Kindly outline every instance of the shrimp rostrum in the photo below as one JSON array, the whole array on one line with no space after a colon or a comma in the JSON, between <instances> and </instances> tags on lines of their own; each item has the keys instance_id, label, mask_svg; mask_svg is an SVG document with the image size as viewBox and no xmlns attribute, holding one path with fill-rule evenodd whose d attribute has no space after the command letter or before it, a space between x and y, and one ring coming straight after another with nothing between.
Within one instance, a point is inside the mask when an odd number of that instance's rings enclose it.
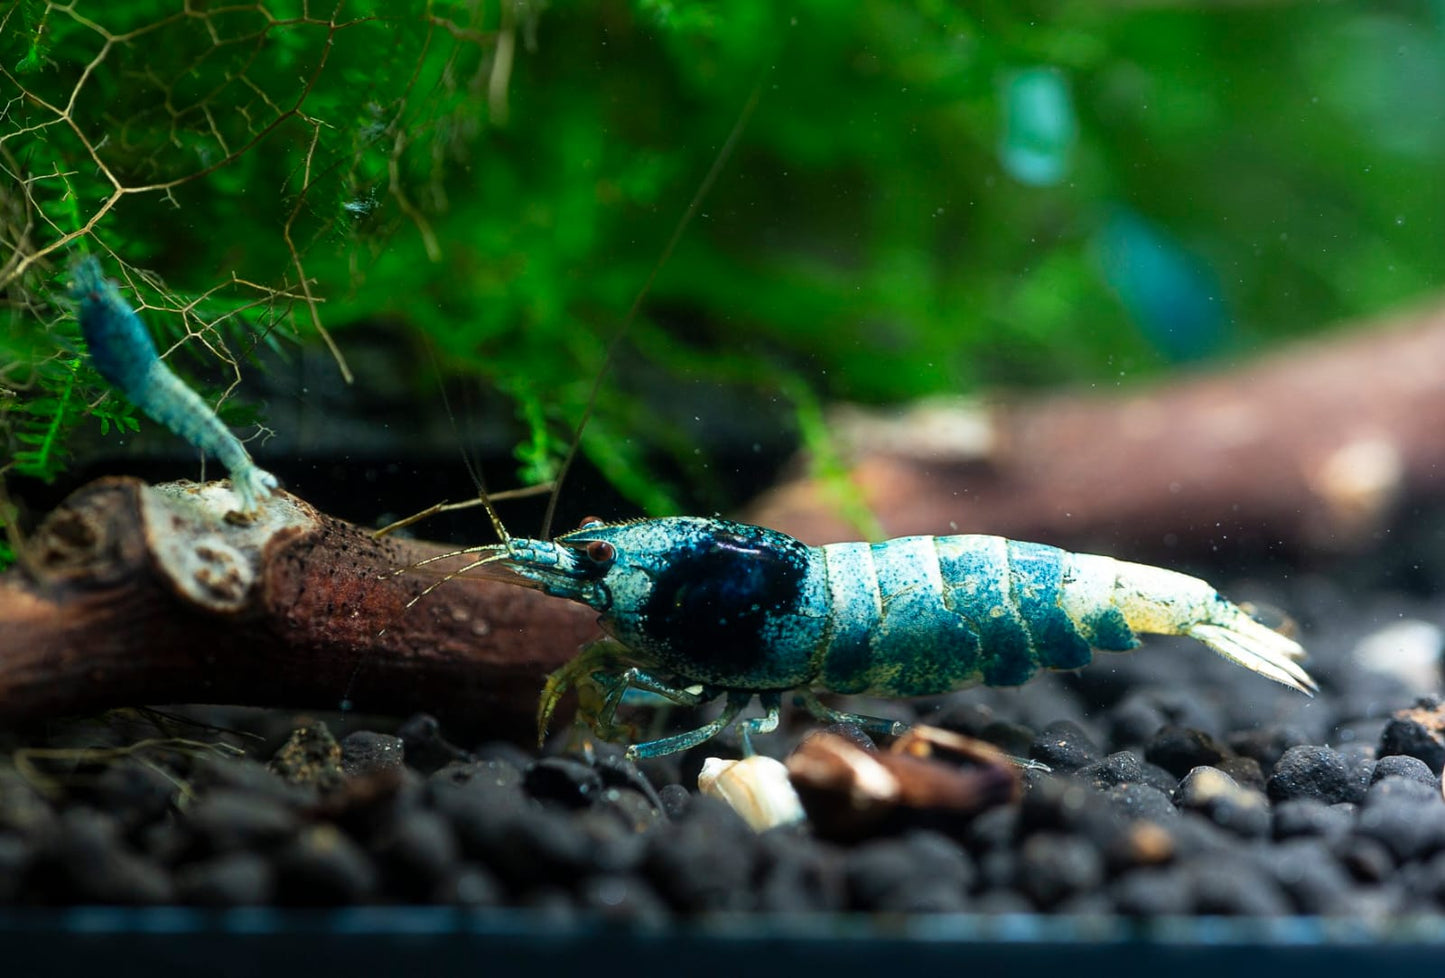
<instances>
[{"instance_id":1,"label":"shrimp rostrum","mask_svg":"<svg viewBox=\"0 0 1445 978\"><path fill-rule=\"evenodd\" d=\"M1041 669L1070 670L1088 665L1095 650L1126 651L1140 644L1136 633L1188 635L1241 666L1307 694L1318 687L1298 662L1305 652L1297 642L1264 626L1204 581L1165 569L986 535L911 536L874 544L852 542L812 548L776 530L716 519L681 517L608 524L594 519L552 541L516 538L484 549L481 560L529 586L594 607L609 638L592 645L548 679L539 708L539 735L568 688L579 693L579 714L602 738L615 739L629 732L614 716L628 689L644 690L686 706L726 697L719 717L695 730L630 746L629 757L657 756L687 749L726 729L756 695L765 715L739 723L743 736L775 730L783 693L794 692L815 715L830 722L853 721L876 733L900 734L907 725L836 711L817 699L820 692L898 697L936 695L980 683L998 687L1023 684Z\"/></svg>"}]
</instances>

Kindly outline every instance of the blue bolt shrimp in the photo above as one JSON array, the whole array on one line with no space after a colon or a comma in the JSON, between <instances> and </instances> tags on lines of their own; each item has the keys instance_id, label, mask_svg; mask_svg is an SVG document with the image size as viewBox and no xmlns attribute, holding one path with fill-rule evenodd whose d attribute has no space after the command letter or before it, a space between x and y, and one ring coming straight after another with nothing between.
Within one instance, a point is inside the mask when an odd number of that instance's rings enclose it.
<instances>
[{"instance_id":1,"label":"blue bolt shrimp","mask_svg":"<svg viewBox=\"0 0 1445 978\"><path fill-rule=\"evenodd\" d=\"M484 555L471 565L595 609L608 638L594 644L548 678L538 710L539 738L566 690L577 687L581 717L605 740L627 737L631 730L616 723L615 713L628 689L646 690L680 705L695 705L723 696L727 703L718 718L692 731L629 746L629 757L651 757L688 749L723 731L757 695L766 715L740 723L744 736L776 729L782 695L793 691L815 715L829 722L853 721L876 733L899 735L907 725L834 710L817 699L820 692L901 697L935 695L977 684L1009 686L1025 683L1040 669L1073 670L1089 664L1094 651L1127 651L1140 644L1136 632L1190 636L1232 662L1309 695L1318 687L1298 662L1305 652L1295 640L1265 627L1202 580L1165 569L986 535L912 536L871 544L858 542L812 547L776 530L717 519L678 517L609 524L594 519L554 540L514 539L470 550Z\"/></svg>"},{"instance_id":2,"label":"blue bolt shrimp","mask_svg":"<svg viewBox=\"0 0 1445 978\"><path fill-rule=\"evenodd\" d=\"M151 336L133 308L122 297L115 283L105 276L97 258L85 255L75 263L70 295L77 303L79 320L93 365L103 377L152 418L200 449L217 457L227 468L243 514L253 514L279 484L275 476L257 467L243 445L216 415L212 408L161 361Z\"/></svg>"},{"instance_id":3,"label":"blue bolt shrimp","mask_svg":"<svg viewBox=\"0 0 1445 978\"><path fill-rule=\"evenodd\" d=\"M553 540L511 538L478 480L479 497L502 541L440 556L481 555L455 574L475 570L592 607L606 636L547 678L537 712L539 741L564 694L576 690L579 718L604 740L636 740L635 731L615 716L628 690L642 690L687 707L725 697L721 715L700 728L628 746L629 758L653 757L690 749L728 728L756 695L765 714L738 724L744 737L776 730L783 694L794 693L814 715L828 722L850 721L887 736L903 733L907 724L833 710L818 699L821 692L904 697L935 695L975 685L1022 685L1040 669L1073 670L1089 664L1094 651L1126 651L1140 644L1136 633L1190 636L1239 666L1308 695L1318 686L1299 663L1306 653L1296 641L1263 625L1200 579L1160 568L986 535L923 536L812 547L776 530L718 519L681 517L610 523L592 519ZM754 92L652 271L655 278L736 142L759 96ZM557 478L542 535L599 388L601 371ZM647 291L650 277L610 346L607 361Z\"/></svg>"}]
</instances>

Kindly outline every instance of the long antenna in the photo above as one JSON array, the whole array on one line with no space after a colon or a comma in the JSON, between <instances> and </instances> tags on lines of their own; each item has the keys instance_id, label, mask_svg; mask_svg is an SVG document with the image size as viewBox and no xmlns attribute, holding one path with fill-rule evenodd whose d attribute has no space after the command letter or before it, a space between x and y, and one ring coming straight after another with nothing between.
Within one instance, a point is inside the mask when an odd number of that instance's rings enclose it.
<instances>
[{"instance_id":1,"label":"long antenna","mask_svg":"<svg viewBox=\"0 0 1445 978\"><path fill-rule=\"evenodd\" d=\"M549 499L540 535L542 539L548 539L563 483L579 449L582 434L594 411L601 386L619 345L635 318L659 273L672 255L684 232L697 213L738 143L759 101L766 76L766 71L756 84L710 169L699 185L689 205L680 218L670 238L622 322L610 340L592 386L583 412L576 427L567 453L556 475L553 492Z\"/></svg>"},{"instance_id":2,"label":"long antenna","mask_svg":"<svg viewBox=\"0 0 1445 978\"><path fill-rule=\"evenodd\" d=\"M480 463L475 461L467 448L459 426L457 417L451 405L433 343L429 336L424 336L425 346L435 375L443 379L439 386L444 405L465 465L471 478L477 489L479 498L501 542L509 554L512 549L512 541L493 504L493 497L488 493L482 475Z\"/></svg>"}]
</instances>

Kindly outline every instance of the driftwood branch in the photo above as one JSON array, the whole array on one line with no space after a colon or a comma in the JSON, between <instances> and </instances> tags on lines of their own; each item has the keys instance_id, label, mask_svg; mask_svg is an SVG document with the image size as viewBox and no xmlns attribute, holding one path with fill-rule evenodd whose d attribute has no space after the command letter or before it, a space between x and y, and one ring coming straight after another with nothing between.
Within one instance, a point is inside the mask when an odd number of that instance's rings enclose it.
<instances>
[{"instance_id":1,"label":"driftwood branch","mask_svg":"<svg viewBox=\"0 0 1445 978\"><path fill-rule=\"evenodd\" d=\"M280 493L254 523L227 522L234 498L222 484L148 486L134 479L104 479L80 489L48 516L26 545L24 565L0 576L0 722L94 711L119 705L190 702L335 709L345 697L359 710L399 714L422 710L443 716L451 726L523 739L532 731L538 694L546 674L574 656L580 644L599 633L592 613L583 607L503 583L465 579L448 582L407 610L406 603L457 562L395 572L450 548L406 540L374 540L370 532L322 515L295 497Z\"/></svg>"},{"instance_id":2,"label":"driftwood branch","mask_svg":"<svg viewBox=\"0 0 1445 978\"><path fill-rule=\"evenodd\" d=\"M1171 380L1168 385L1112 395L1076 394L969 407L922 405L892 418L855 412L839 417L835 426L853 447L851 476L889 535L980 532L1140 554L1246 548L1300 551L1361 549L1388 523L1401 499L1438 496L1445 483L1445 308L1363 326L1327 340L1296 345L1241 367ZM831 503L828 486L802 477L768 492L746 516L816 544L857 536Z\"/></svg>"}]
</instances>

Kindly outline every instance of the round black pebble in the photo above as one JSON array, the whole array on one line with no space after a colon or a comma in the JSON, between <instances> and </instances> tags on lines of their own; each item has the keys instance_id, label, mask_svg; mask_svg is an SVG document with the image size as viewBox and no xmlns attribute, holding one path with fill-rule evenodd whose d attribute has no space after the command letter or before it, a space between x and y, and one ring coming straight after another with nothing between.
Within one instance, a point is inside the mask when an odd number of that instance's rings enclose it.
<instances>
[{"instance_id":1,"label":"round black pebble","mask_svg":"<svg viewBox=\"0 0 1445 978\"><path fill-rule=\"evenodd\" d=\"M1376 840L1388 848L1398 863L1422 860L1445 849L1445 807L1438 795L1432 794L1422 799L1411 797L1414 792L1402 791L1384 801L1377 800L1376 792L1392 786L1416 788L1425 788L1417 783L1403 779L1389 778L1371 787L1371 797L1361 811L1355 830L1357 835Z\"/></svg>"},{"instance_id":2,"label":"round black pebble","mask_svg":"<svg viewBox=\"0 0 1445 978\"><path fill-rule=\"evenodd\" d=\"M1129 750L1113 752L1103 759L1078 770L1077 776L1101 789L1124 784L1145 784L1164 792L1173 792L1178 778L1158 766L1141 760L1138 754Z\"/></svg>"},{"instance_id":3,"label":"round black pebble","mask_svg":"<svg viewBox=\"0 0 1445 978\"><path fill-rule=\"evenodd\" d=\"M368 731L355 731L341 740L341 768L348 777L363 777L402 767L404 760L404 741L399 737Z\"/></svg>"},{"instance_id":4,"label":"round black pebble","mask_svg":"<svg viewBox=\"0 0 1445 978\"><path fill-rule=\"evenodd\" d=\"M172 880L164 869L129 849L121 839L119 822L109 815L82 808L69 810L60 816L58 832L51 849L52 872L46 884L58 886L62 897L70 903L145 904L167 902L173 897Z\"/></svg>"},{"instance_id":5,"label":"round black pebble","mask_svg":"<svg viewBox=\"0 0 1445 978\"><path fill-rule=\"evenodd\" d=\"M668 922L670 915L667 905L650 885L642 878L631 875L609 874L587 878L578 889L577 902L581 908L595 913L604 920L624 922L634 927L655 928L663 926Z\"/></svg>"},{"instance_id":6,"label":"round black pebble","mask_svg":"<svg viewBox=\"0 0 1445 978\"><path fill-rule=\"evenodd\" d=\"M673 908L684 912L749 910L755 904L751 884L756 860L756 836L725 803L706 797L694 797L685 818L661 826L650 836L645 861L645 875Z\"/></svg>"},{"instance_id":7,"label":"round black pebble","mask_svg":"<svg viewBox=\"0 0 1445 978\"><path fill-rule=\"evenodd\" d=\"M460 848L450 822L434 811L418 810L409 812L399 819L379 845L379 854L392 885L402 892L420 897L435 891L452 873L460 857Z\"/></svg>"},{"instance_id":8,"label":"round black pebble","mask_svg":"<svg viewBox=\"0 0 1445 978\"><path fill-rule=\"evenodd\" d=\"M759 876L756 885L759 912L815 913L839 911L847 908L847 895L841 860L835 850L811 839L802 828L790 826L767 832L759 837ZM957 845L951 848L957 854Z\"/></svg>"},{"instance_id":9,"label":"round black pebble","mask_svg":"<svg viewBox=\"0 0 1445 978\"><path fill-rule=\"evenodd\" d=\"M98 807L116 816L127 831L155 820L166 812L178 790L175 778L164 771L131 758L107 766L98 777L93 789Z\"/></svg>"},{"instance_id":10,"label":"round black pebble","mask_svg":"<svg viewBox=\"0 0 1445 978\"><path fill-rule=\"evenodd\" d=\"M1352 906L1350 896L1352 882L1347 873L1331 855L1322 841L1304 838L1299 838L1265 850L1261 854L1265 866L1278 886L1291 900L1295 912L1306 914L1336 915L1348 912Z\"/></svg>"},{"instance_id":11,"label":"round black pebble","mask_svg":"<svg viewBox=\"0 0 1445 978\"><path fill-rule=\"evenodd\" d=\"M1351 815L1338 807L1329 805L1313 798L1301 798L1280 802L1274 806L1272 817L1272 835L1278 841L1304 837L1317 837L1327 840L1335 840L1341 838L1349 832L1353 823Z\"/></svg>"},{"instance_id":12,"label":"round black pebble","mask_svg":"<svg viewBox=\"0 0 1445 978\"><path fill-rule=\"evenodd\" d=\"M1064 720L1047 725L1035 738L1029 748L1029 757L1045 764L1055 771L1068 772L1077 770L1098 760L1100 755L1096 746L1078 725L1070 721Z\"/></svg>"},{"instance_id":13,"label":"round black pebble","mask_svg":"<svg viewBox=\"0 0 1445 978\"><path fill-rule=\"evenodd\" d=\"M548 757L537 761L528 768L524 776L524 787L531 796L539 800L556 803L568 808L584 808L590 806L602 792L604 784L602 775L593 766L581 761L563 757Z\"/></svg>"},{"instance_id":14,"label":"round black pebble","mask_svg":"<svg viewBox=\"0 0 1445 978\"><path fill-rule=\"evenodd\" d=\"M1445 741L1417 721L1395 717L1389 721L1382 732L1377 753L1380 758L1392 755L1408 755L1419 759L1432 771L1439 771L1445 768Z\"/></svg>"},{"instance_id":15,"label":"round black pebble","mask_svg":"<svg viewBox=\"0 0 1445 978\"><path fill-rule=\"evenodd\" d=\"M480 865L463 865L439 883L432 895L432 902L473 907L487 907L498 906L505 902L507 894L504 886L490 871Z\"/></svg>"},{"instance_id":16,"label":"round black pebble","mask_svg":"<svg viewBox=\"0 0 1445 978\"><path fill-rule=\"evenodd\" d=\"M299 830L300 819L296 811L272 797L230 789L219 789L205 795L187 809L187 821L200 846L207 851L219 852L268 846L289 838Z\"/></svg>"},{"instance_id":17,"label":"round black pebble","mask_svg":"<svg viewBox=\"0 0 1445 978\"><path fill-rule=\"evenodd\" d=\"M1180 866L1131 870L1121 875L1111 887L1116 911L1122 914L1135 917L1176 916L1190 913L1194 902L1190 879Z\"/></svg>"},{"instance_id":18,"label":"round black pebble","mask_svg":"<svg viewBox=\"0 0 1445 978\"><path fill-rule=\"evenodd\" d=\"M1436 773L1425 762L1414 756L1402 754L1383 756L1376 762L1371 778L1372 784L1388 777L1400 777L1423 784L1435 789L1440 788L1440 780Z\"/></svg>"},{"instance_id":19,"label":"round black pebble","mask_svg":"<svg viewBox=\"0 0 1445 978\"><path fill-rule=\"evenodd\" d=\"M946 912L960 910L966 905L966 893L974 878L974 870L966 855L948 840L930 833L916 833L913 837L870 841L847 853L845 864L850 905L857 910L902 912L907 911Z\"/></svg>"},{"instance_id":20,"label":"round black pebble","mask_svg":"<svg viewBox=\"0 0 1445 978\"><path fill-rule=\"evenodd\" d=\"M1089 892L1101 884L1104 877L1104 861L1098 849L1084 839L1049 833L1038 833L1027 839L1021 851L1018 884L1021 891L1041 909L1049 909L1077 894Z\"/></svg>"},{"instance_id":21,"label":"round black pebble","mask_svg":"<svg viewBox=\"0 0 1445 978\"><path fill-rule=\"evenodd\" d=\"M435 717L421 712L407 719L397 730L397 736L402 742L406 764L427 775L449 763L469 760L466 752L446 741L442 736L439 723Z\"/></svg>"},{"instance_id":22,"label":"round black pebble","mask_svg":"<svg viewBox=\"0 0 1445 978\"><path fill-rule=\"evenodd\" d=\"M1231 753L1225 746L1203 731L1170 725L1158 731L1151 740L1145 752L1145 759L1169 772L1179 779L1195 767L1216 765Z\"/></svg>"},{"instance_id":23,"label":"round black pebble","mask_svg":"<svg viewBox=\"0 0 1445 978\"><path fill-rule=\"evenodd\" d=\"M306 829L279 853L275 863L278 874L278 897L282 902L320 905L356 903L367 899L377 887L378 874L369 857L358 845L334 826L323 824Z\"/></svg>"},{"instance_id":24,"label":"round black pebble","mask_svg":"<svg viewBox=\"0 0 1445 978\"><path fill-rule=\"evenodd\" d=\"M176 896L181 903L205 906L237 906L266 904L273 899L275 888L275 873L270 863L257 853L235 852L188 864L178 869L175 874Z\"/></svg>"},{"instance_id":25,"label":"round black pebble","mask_svg":"<svg viewBox=\"0 0 1445 978\"><path fill-rule=\"evenodd\" d=\"M0 904L12 902L23 892L26 881L25 874L33 858L33 854L23 838L17 834L8 832L0 832Z\"/></svg>"},{"instance_id":26,"label":"round black pebble","mask_svg":"<svg viewBox=\"0 0 1445 978\"><path fill-rule=\"evenodd\" d=\"M1166 824L1178 818L1179 814L1169 795L1152 786L1141 784L1121 784L1108 789L1107 796L1124 816L1131 820L1146 820Z\"/></svg>"},{"instance_id":27,"label":"round black pebble","mask_svg":"<svg viewBox=\"0 0 1445 978\"><path fill-rule=\"evenodd\" d=\"M1200 813L1221 827L1246 838L1262 838L1269 833L1271 825L1271 811L1267 800L1262 793L1241 786L1227 774L1217 768L1202 766L1190 771L1180 783L1175 797L1180 808Z\"/></svg>"},{"instance_id":28,"label":"round black pebble","mask_svg":"<svg viewBox=\"0 0 1445 978\"><path fill-rule=\"evenodd\" d=\"M688 810L693 796L686 788L679 784L669 784L663 786L658 792L663 805L663 813L670 819L676 820L685 816Z\"/></svg>"},{"instance_id":29,"label":"round black pebble","mask_svg":"<svg viewBox=\"0 0 1445 978\"><path fill-rule=\"evenodd\" d=\"M1266 788L1270 799L1277 802L1308 797L1327 804L1350 800L1355 793L1354 779L1344 761L1335 750L1322 746L1295 746L1285 751L1267 782Z\"/></svg>"},{"instance_id":30,"label":"round black pebble","mask_svg":"<svg viewBox=\"0 0 1445 978\"><path fill-rule=\"evenodd\" d=\"M1196 861L1185 866L1193 896L1193 912L1206 915L1281 916L1292 911L1291 903L1271 877L1254 864L1238 858L1204 861Z\"/></svg>"}]
</instances>

